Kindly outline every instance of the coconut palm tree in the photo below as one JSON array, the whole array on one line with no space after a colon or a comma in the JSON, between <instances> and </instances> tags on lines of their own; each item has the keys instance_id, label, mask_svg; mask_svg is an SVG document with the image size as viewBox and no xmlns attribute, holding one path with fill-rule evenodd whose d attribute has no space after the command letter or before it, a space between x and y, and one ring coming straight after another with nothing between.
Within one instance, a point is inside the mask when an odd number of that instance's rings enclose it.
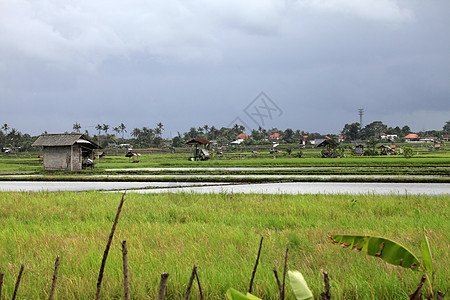
<instances>
[{"instance_id":1,"label":"coconut palm tree","mask_svg":"<svg viewBox=\"0 0 450 300\"><path fill-rule=\"evenodd\" d=\"M73 124L73 130L74 130L78 133L80 133L81 126L80 124L76 122L77 123Z\"/></svg>"},{"instance_id":2,"label":"coconut palm tree","mask_svg":"<svg viewBox=\"0 0 450 300\"><path fill-rule=\"evenodd\" d=\"M126 127L124 123L121 123L119 126L119 128L122 134L122 142L124 142L124 132L128 132L124 129L126 129Z\"/></svg>"},{"instance_id":3,"label":"coconut palm tree","mask_svg":"<svg viewBox=\"0 0 450 300\"><path fill-rule=\"evenodd\" d=\"M6 124L3 124L1 130L2 128L2 131L3 129L5 136L10 128L8 125L9 124L4 123Z\"/></svg>"}]
</instances>

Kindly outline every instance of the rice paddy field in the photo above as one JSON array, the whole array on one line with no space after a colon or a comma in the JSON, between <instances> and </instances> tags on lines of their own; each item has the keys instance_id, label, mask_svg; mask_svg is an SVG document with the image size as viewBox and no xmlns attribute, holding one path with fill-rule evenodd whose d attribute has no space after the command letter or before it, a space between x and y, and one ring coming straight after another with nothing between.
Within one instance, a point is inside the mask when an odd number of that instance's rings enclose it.
<instances>
[{"instance_id":1,"label":"rice paddy field","mask_svg":"<svg viewBox=\"0 0 450 300\"><path fill-rule=\"evenodd\" d=\"M331 244L328 235L340 233L377 235L392 239L404 245L420 258L420 243L425 233L429 240L435 269L433 287L447 293L450 282L450 248L449 195L435 196L318 195L168 194L127 194L106 265L101 295L101 299L118 299L123 297L122 260L121 242L127 240L130 275L130 291L132 299L156 299L161 272L170 273L166 299L180 299L184 296L193 265L197 265L205 299L225 299L226 290L231 287L247 292L261 237L264 237L260 261L253 286L253 294L264 299L278 299L278 288L272 271L275 266L282 273L286 248L289 243L288 269L302 272L316 299L320 299L323 283L322 271L326 270L330 276L332 299L404 299L415 290L422 273L387 264L379 259ZM56 255L61 256L55 299L94 299L101 260L121 196L117 193L82 192L42 193L2 192L0 196L0 272L5 273L2 295L6 300L12 297L15 281L21 265L25 267L17 295L17 299L41 299L48 298ZM194 285L190 299L199 299L199 289ZM287 285L287 299L293 299L293 295Z\"/></svg>"}]
</instances>

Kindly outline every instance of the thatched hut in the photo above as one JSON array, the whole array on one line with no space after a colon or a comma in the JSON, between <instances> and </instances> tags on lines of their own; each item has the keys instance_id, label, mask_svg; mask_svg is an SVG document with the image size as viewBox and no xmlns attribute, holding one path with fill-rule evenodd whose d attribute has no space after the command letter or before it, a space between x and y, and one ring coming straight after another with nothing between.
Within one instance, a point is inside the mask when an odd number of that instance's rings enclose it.
<instances>
[{"instance_id":1,"label":"thatched hut","mask_svg":"<svg viewBox=\"0 0 450 300\"><path fill-rule=\"evenodd\" d=\"M194 146L193 149L191 156L189 159L192 160L207 160L211 158L209 151L210 142L204 139L193 139L185 143L188 145Z\"/></svg>"},{"instance_id":2,"label":"thatched hut","mask_svg":"<svg viewBox=\"0 0 450 300\"><path fill-rule=\"evenodd\" d=\"M83 134L44 134L39 136L32 146L36 146L43 147L43 166L44 170L58 171L69 170L80 170L86 168L93 167L94 155L94 149L99 149L99 146L86 138Z\"/></svg>"}]
</instances>

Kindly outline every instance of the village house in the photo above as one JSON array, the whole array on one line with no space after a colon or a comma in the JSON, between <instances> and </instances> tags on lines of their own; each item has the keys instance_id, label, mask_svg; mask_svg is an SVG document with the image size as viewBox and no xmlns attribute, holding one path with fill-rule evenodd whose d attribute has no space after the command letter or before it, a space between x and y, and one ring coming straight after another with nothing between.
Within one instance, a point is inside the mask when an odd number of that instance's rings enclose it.
<instances>
[{"instance_id":1,"label":"village house","mask_svg":"<svg viewBox=\"0 0 450 300\"><path fill-rule=\"evenodd\" d=\"M44 170L56 171L73 170L79 170L93 166L94 154L94 149L99 149L100 147L96 144L90 141L82 134L43 134L36 139L32 146L43 147L43 166Z\"/></svg>"},{"instance_id":2,"label":"village house","mask_svg":"<svg viewBox=\"0 0 450 300\"><path fill-rule=\"evenodd\" d=\"M418 135L416 134L408 134L408 135L403 138L405 138L405 142L418 142L420 139Z\"/></svg>"}]
</instances>

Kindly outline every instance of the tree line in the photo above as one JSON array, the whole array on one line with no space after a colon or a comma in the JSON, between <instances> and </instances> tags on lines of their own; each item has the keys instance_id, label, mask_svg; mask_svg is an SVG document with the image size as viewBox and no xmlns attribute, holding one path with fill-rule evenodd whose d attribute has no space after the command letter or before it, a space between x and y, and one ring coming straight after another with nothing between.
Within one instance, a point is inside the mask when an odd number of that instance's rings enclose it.
<instances>
[{"instance_id":1,"label":"tree line","mask_svg":"<svg viewBox=\"0 0 450 300\"><path fill-rule=\"evenodd\" d=\"M71 133L82 133L104 148L119 144L130 144L137 148L161 147L165 145L176 147L182 147L186 141L196 138L216 141L220 145L224 145L238 139L240 134L245 132L245 126L236 124L229 128L225 127L217 128L213 125L206 125L198 127L191 127L187 132L179 133L171 139L163 139L164 125L160 122L155 124L154 128L149 127L135 128L129 131L124 123L114 126L107 124L98 124L94 127L96 131L93 135L86 129L82 131L83 127L80 123L74 122ZM412 132L408 125L392 127L387 126L381 121L375 121L363 127L358 123L345 124L340 134L346 141L367 140L378 138L381 132L389 135L397 135L396 141L401 141L404 137ZM243 136L247 145L254 145L271 143L270 137L278 133L276 139L288 143L298 143L307 137L313 138L322 134L289 128L283 130L275 128L267 129L260 127ZM18 151L28 151L32 149L31 145L36 138L28 134L24 134L5 123L1 126L0 135L0 143L2 151L6 149ZM440 138L445 134L450 134L450 119L444 125L442 130L420 131L416 133L421 137L435 137ZM337 139L339 134L326 134L331 138ZM131 137L125 139L125 133L130 133Z\"/></svg>"}]
</instances>

